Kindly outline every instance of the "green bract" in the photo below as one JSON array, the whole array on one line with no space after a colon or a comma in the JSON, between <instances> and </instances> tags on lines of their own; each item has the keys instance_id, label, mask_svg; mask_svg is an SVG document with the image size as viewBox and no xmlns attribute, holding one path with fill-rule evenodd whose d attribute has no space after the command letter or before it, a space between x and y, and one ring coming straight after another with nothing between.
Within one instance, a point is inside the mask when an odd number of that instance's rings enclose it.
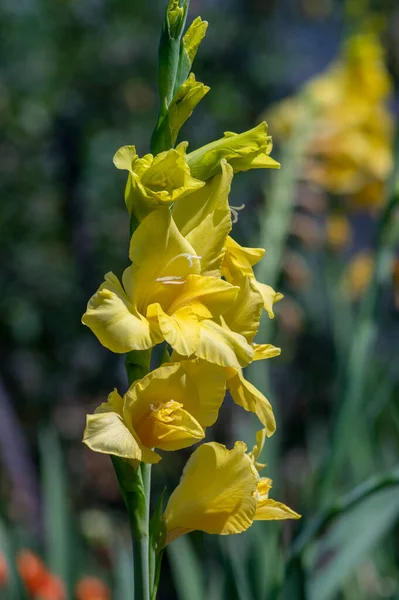
<instances>
[{"instance_id":1,"label":"green bract","mask_svg":"<svg viewBox=\"0 0 399 600\"><path fill-rule=\"evenodd\" d=\"M207 94L210 89L209 87L200 82L196 81L195 75L191 73L188 78L179 89L173 98L169 106L168 111L161 124L158 131L158 135L162 140L164 146L173 146L176 142L180 129L185 122L191 115L193 111L202 98Z\"/></svg>"}]
</instances>

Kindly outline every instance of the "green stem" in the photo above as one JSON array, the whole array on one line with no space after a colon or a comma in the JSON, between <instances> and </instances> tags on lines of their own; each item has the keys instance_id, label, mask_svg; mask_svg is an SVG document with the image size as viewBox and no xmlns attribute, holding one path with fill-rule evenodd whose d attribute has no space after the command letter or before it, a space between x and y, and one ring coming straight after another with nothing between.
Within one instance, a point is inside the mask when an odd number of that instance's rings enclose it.
<instances>
[{"instance_id":1,"label":"green stem","mask_svg":"<svg viewBox=\"0 0 399 600\"><path fill-rule=\"evenodd\" d=\"M138 467L120 457L112 456L112 460L122 495L126 505L129 519L133 551L134 585L134 600L150 600L150 594L151 584L149 576L149 498L147 494L145 486L149 487L149 479L146 475L144 484L142 464Z\"/></svg>"},{"instance_id":2,"label":"green stem","mask_svg":"<svg viewBox=\"0 0 399 600\"><path fill-rule=\"evenodd\" d=\"M127 494L126 502L130 525L133 550L134 584L134 600L150 600L151 596L150 587L151 589L149 570L149 538L148 525L149 503L149 498L146 497L144 514L139 514L136 504L129 494Z\"/></svg>"},{"instance_id":3,"label":"green stem","mask_svg":"<svg viewBox=\"0 0 399 600\"><path fill-rule=\"evenodd\" d=\"M135 600L150 600L153 583L153 578L150 572L150 563L149 558L150 552L149 531L150 509L151 469L151 465L141 463L138 469L136 477L140 482L140 494L127 492L125 498L129 519L132 540L133 554ZM132 351L126 355L126 368L129 384L145 376L150 370L151 350L145 351Z\"/></svg>"}]
</instances>

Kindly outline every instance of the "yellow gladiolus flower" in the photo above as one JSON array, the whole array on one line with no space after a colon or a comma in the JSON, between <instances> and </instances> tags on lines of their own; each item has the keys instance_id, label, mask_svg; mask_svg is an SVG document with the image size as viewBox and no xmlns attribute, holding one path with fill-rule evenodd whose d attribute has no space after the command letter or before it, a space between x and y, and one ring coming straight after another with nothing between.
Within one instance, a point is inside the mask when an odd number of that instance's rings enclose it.
<instances>
[{"instance_id":1,"label":"yellow gladiolus flower","mask_svg":"<svg viewBox=\"0 0 399 600\"><path fill-rule=\"evenodd\" d=\"M192 176L202 180L206 180L214 176L220 169L221 160L224 159L233 167L234 172L246 171L251 169L260 168L279 168L280 164L269 156L272 149L272 141L271 137L267 135L267 125L265 121L252 129L240 134L229 132L225 132L224 137L208 144L188 154L187 157Z\"/></svg>"},{"instance_id":2,"label":"yellow gladiolus flower","mask_svg":"<svg viewBox=\"0 0 399 600\"><path fill-rule=\"evenodd\" d=\"M104 346L116 353L147 349L164 340L180 355L187 357L194 355L215 364L239 368L248 364L253 359L253 350L242 335L232 331L221 322L221 316L234 301L239 289L216 277L201 275L201 258L178 230L168 208L160 208L151 213L140 225L132 236L129 255L133 264L123 272L122 285L114 274L109 273L98 291L89 301L86 313L82 316L82 322L90 328Z\"/></svg>"},{"instance_id":3,"label":"yellow gladiolus flower","mask_svg":"<svg viewBox=\"0 0 399 600\"><path fill-rule=\"evenodd\" d=\"M205 443L195 450L186 464L179 484L170 497L164 513L167 529L166 545L180 536L195 530L200 530L207 533L224 535L241 533L250 527L254 520L300 518L299 515L284 505L268 498L268 492L271 486L271 481L265 478L261 479L251 456L246 453L246 445L242 442L236 442L232 451L217 443Z\"/></svg>"},{"instance_id":4,"label":"yellow gladiolus flower","mask_svg":"<svg viewBox=\"0 0 399 600\"><path fill-rule=\"evenodd\" d=\"M140 222L152 211L162 205L169 205L204 185L202 181L194 178L190 173L186 155L187 142L182 142L177 148L162 152L155 156L148 154L139 159L135 146L124 146L117 151L113 159L115 166L119 169L129 171L125 192L125 200L129 213L133 213Z\"/></svg>"},{"instance_id":5,"label":"yellow gladiolus flower","mask_svg":"<svg viewBox=\"0 0 399 600\"><path fill-rule=\"evenodd\" d=\"M185 467L179 484L172 494L164 512L164 517L167 527L167 543L190 531L199 530L212 534L231 534L243 532L252 524L257 506L257 486L259 479L258 473L251 460L246 453L246 445L242 442L237 442L231 451L224 446L213 442L201 445L192 454Z\"/></svg>"},{"instance_id":6,"label":"yellow gladiolus flower","mask_svg":"<svg viewBox=\"0 0 399 600\"><path fill-rule=\"evenodd\" d=\"M110 454L127 459L155 463L162 458L152 449L157 448L166 451L172 451L187 447L204 438L204 429L215 422L225 394L226 381L223 371L218 367L209 363L202 363L200 369L196 361L186 361L163 365L132 385L122 399L115 389L109 396L107 402L100 405L93 415L88 415L83 442L94 451Z\"/></svg>"}]
</instances>

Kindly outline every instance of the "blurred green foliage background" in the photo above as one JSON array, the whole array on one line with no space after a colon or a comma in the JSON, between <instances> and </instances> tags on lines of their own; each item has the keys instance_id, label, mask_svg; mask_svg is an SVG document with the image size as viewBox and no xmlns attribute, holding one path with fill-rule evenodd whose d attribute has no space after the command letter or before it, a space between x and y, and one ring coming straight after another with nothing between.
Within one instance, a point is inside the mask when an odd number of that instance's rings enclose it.
<instances>
[{"instance_id":1,"label":"blurred green foliage background","mask_svg":"<svg viewBox=\"0 0 399 600\"><path fill-rule=\"evenodd\" d=\"M126 388L123 360L106 351L80 322L86 303L108 270L120 274L126 263L128 224L123 198L125 176L112 165L113 154L123 144L135 144L140 155L147 152L157 113L156 73L157 45L166 2L130 0L3 0L0 5L0 460L0 547L9 560L9 583L1 597L19 600L24 594L12 566L18 548L28 547L43 556L49 568L66 582L70 599L79 576L98 575L109 584L114 600L128 600L131 575L125 513L109 458L91 452L80 443L86 416L115 387ZM235 539L215 539L197 533L172 544L163 569L160 599L313 600L399 598L398 530L399 506L399 407L398 400L399 308L398 228L396 208L397 172L394 167L384 199L376 209L347 209L345 216L351 233L338 250L330 248L326 221L337 200L319 188L302 182L304 144L311 123L298 123L291 139L278 143L272 155L283 164L280 172L253 172L235 178L230 204L245 206L235 227L235 237L244 245L265 247L268 253L256 275L287 296L276 308L276 321L263 323L263 339L282 347L284 354L269 365L257 364L249 378L268 394L277 413L278 433L268 443L264 455L279 498L304 515L300 523L259 523ZM196 60L196 77L212 88L182 132L192 150L230 130L239 132L254 126L279 100L298 91L307 79L323 71L337 56L344 40L374 19L381 34L393 90L388 108L396 119L399 72L399 10L396 2L356 0L191 0L189 18L199 15L211 24ZM229 444L240 436L252 445L257 424L227 403L212 434L221 442ZM158 490L175 485L189 452L182 452L164 459L153 475ZM372 257L370 269L353 268L353 258L361 251ZM273 137L273 119L267 120Z\"/></svg>"}]
</instances>

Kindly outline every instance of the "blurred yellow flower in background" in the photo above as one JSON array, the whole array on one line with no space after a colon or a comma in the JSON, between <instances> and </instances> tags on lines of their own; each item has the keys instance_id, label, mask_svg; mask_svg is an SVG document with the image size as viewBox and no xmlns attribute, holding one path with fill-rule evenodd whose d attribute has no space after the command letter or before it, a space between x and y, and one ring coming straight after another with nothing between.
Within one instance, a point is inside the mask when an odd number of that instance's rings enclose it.
<instances>
[{"instance_id":1,"label":"blurred yellow flower in background","mask_svg":"<svg viewBox=\"0 0 399 600\"><path fill-rule=\"evenodd\" d=\"M352 237L352 230L348 218L343 214L336 213L327 216L325 225L326 239L329 247L335 250L339 250L348 245Z\"/></svg>"},{"instance_id":2,"label":"blurred yellow flower in background","mask_svg":"<svg viewBox=\"0 0 399 600\"><path fill-rule=\"evenodd\" d=\"M393 118L388 106L392 85L384 60L384 50L378 38L373 33L363 33L350 37L346 44L342 56L330 66L328 70L308 82L298 96L283 101L268 114L276 138L285 139L290 136L296 122L306 120L312 125L309 136L305 143L307 161L304 168L303 178L324 188L331 193L349 195L354 206L379 207L384 201L384 184L392 168Z\"/></svg>"},{"instance_id":3,"label":"blurred yellow flower in background","mask_svg":"<svg viewBox=\"0 0 399 600\"><path fill-rule=\"evenodd\" d=\"M347 267L344 277L344 287L352 300L358 300L363 294L370 282L372 277L375 260L373 254L369 251L360 251L351 259Z\"/></svg>"}]
</instances>

